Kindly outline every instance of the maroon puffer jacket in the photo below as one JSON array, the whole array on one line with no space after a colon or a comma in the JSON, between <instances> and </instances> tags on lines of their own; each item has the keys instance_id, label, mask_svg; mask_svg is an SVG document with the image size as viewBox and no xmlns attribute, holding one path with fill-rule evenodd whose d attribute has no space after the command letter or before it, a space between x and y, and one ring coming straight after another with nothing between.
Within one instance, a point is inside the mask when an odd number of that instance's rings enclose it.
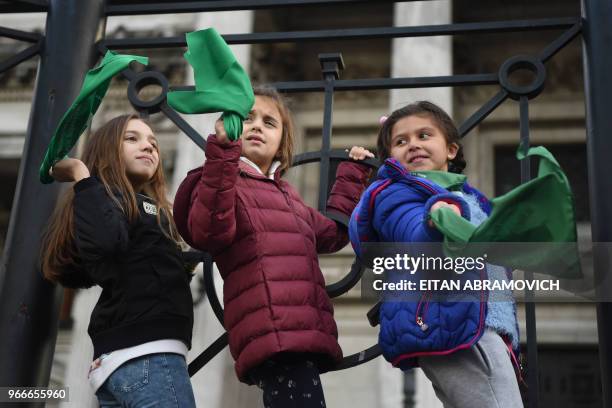
<instances>
[{"instance_id":1,"label":"maroon puffer jacket","mask_svg":"<svg viewBox=\"0 0 612 408\"><path fill-rule=\"evenodd\" d=\"M319 267L317 253L329 253L339 250L348 243L347 230L303 203L296 191L276 173L274 180L268 179L240 160L241 142L222 144L213 136L209 136L206 150L206 161L203 167L190 171L175 196L174 215L179 232L192 247L211 253L224 280L224 325L229 334L229 348L236 362L235 368L240 381L249 382L248 372L279 353L310 353L322 372L341 360L342 352L337 341L337 329L333 316L333 308L325 289L325 282ZM364 165L345 162L338 167L337 178L328 202L328 210L350 215L366 185L368 170Z\"/></svg>"}]
</instances>

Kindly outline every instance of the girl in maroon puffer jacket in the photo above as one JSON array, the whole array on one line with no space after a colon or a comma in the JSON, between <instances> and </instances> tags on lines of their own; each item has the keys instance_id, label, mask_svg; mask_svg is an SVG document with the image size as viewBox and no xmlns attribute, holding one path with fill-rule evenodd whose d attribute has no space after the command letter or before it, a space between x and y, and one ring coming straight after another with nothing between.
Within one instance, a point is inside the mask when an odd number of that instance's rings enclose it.
<instances>
[{"instance_id":1,"label":"girl in maroon puffer jacket","mask_svg":"<svg viewBox=\"0 0 612 408\"><path fill-rule=\"evenodd\" d=\"M224 325L229 334L229 345L239 380L256 384L264 390L264 406L269 407L325 407L319 373L328 370L341 360L342 352L337 340L337 329L330 300L325 290L325 282L319 266L317 253L333 253L349 243L346 229L305 204L295 189L280 178L289 167L293 148L293 125L289 111L278 92L268 89L256 89L254 106L243 126L241 140L229 142L221 121L216 124L216 135L208 136L205 165L188 173L175 196L174 215L179 232L191 246L211 253L224 280ZM339 165L327 210L350 216L365 186L369 172L366 166L352 162L345 162ZM354 161L374 156L364 148L354 146L349 155Z\"/></svg>"}]
</instances>

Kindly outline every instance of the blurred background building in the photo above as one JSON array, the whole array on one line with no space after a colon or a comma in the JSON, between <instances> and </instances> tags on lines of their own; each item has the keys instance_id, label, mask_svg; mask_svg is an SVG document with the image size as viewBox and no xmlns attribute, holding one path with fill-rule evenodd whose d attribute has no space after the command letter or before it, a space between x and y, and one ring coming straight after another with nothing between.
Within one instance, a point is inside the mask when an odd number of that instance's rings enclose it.
<instances>
[{"instance_id":1,"label":"blurred background building","mask_svg":"<svg viewBox=\"0 0 612 408\"><path fill-rule=\"evenodd\" d=\"M341 52L347 67L341 72L341 79L425 76L497 72L501 64L512 55L537 53L561 33L553 30L547 32L464 35L403 39L379 39L245 45L231 47L255 83L321 79L318 54L325 52ZM106 38L178 36L190 31L213 27L223 34L418 25L580 16L579 0L453 1L402 2L373 2L345 7L328 5L232 12L110 17L106 26ZM537 304L537 319L541 407L601 407L601 384L599 371L595 309L592 304L551 301ZM581 43L577 38L547 63L547 84L544 92L530 103L532 145L543 144L555 154L568 176L575 194L580 240L589 241L590 235ZM414 100L429 99L447 109L459 125L499 90L497 86L335 92L332 148L362 145L374 150L379 117ZM404 374L379 358L355 368L322 375L329 407L441 407L428 382L418 370ZM464 141L468 179L489 196L499 195L520 183L520 166L514 155L519 138L518 104L509 100L496 109L483 123L470 132ZM0 76L0 248L4 244L36 78L37 60L32 58ZM65 303L51 382L70 386L71 402L63 405L79 407L97 406L86 379L92 350L85 330L98 293L96 289L77 292L72 305ZM261 405L260 390L236 382L230 353L226 350L192 378L199 407L252 407ZM372 303L362 299L358 287L334 301L341 343L346 355L371 347L377 340L377 328L370 327L365 316ZM188 170L202 164L205 156L162 114L150 117L160 142L166 173L174 191ZM297 152L318 150L321 145L323 95L314 93L289 94L298 129ZM193 84L192 73L182 56L184 49L125 50L124 53L150 56L152 67L164 73L172 85ZM195 342L189 357L193 358L223 332L205 300L196 305ZM94 121L94 126L131 109L126 94L126 80L116 78ZM288 176L309 204L317 206L318 164L309 164L291 170ZM350 245L338 253L320 258L327 282L335 282L347 273L354 257ZM44 33L45 15L31 14L0 15L0 26ZM185 118L204 136L213 130L214 116L203 115ZM4 38L0 40L0 61L16 53L22 45ZM198 297L200 281L193 279L194 297ZM523 305L519 306L519 318L524 335Z\"/></svg>"}]
</instances>

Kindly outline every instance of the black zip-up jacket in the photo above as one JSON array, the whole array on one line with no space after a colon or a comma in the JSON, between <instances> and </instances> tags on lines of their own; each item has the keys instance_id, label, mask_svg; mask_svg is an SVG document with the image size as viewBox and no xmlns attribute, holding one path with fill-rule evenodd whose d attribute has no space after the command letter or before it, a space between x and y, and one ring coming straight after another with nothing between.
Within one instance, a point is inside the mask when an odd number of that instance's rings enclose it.
<instances>
[{"instance_id":1,"label":"black zip-up jacket","mask_svg":"<svg viewBox=\"0 0 612 408\"><path fill-rule=\"evenodd\" d=\"M96 284L102 287L102 293L92 312L88 331L94 346L94 359L104 353L156 340L172 338L182 340L190 349L193 323L193 308L191 292L189 286L190 274L185 268L178 245L163 233L157 221L157 207L154 201L144 195L136 194L140 217L131 225L122 211L108 195L102 183L93 176L80 181L74 185L74 219L75 241L79 258L79 266L67 272L60 283L74 287L87 287Z\"/></svg>"}]
</instances>

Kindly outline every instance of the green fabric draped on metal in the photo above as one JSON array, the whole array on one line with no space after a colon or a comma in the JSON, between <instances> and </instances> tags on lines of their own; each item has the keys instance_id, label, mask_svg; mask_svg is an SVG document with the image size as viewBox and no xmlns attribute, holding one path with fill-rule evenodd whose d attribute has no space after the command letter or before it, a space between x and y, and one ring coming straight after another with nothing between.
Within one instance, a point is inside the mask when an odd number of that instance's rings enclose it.
<instances>
[{"instance_id":1,"label":"green fabric draped on metal","mask_svg":"<svg viewBox=\"0 0 612 408\"><path fill-rule=\"evenodd\" d=\"M107 91L113 77L128 67L131 62L136 61L144 65L148 65L148 58L140 56L115 54L109 50L99 65L87 72L80 92L76 99L62 118L51 139L39 171L40 182L47 184L53 182L53 178L49 174L49 169L58 161L65 157L74 146L81 135L85 131L98 108Z\"/></svg>"},{"instance_id":2,"label":"green fabric draped on metal","mask_svg":"<svg viewBox=\"0 0 612 408\"><path fill-rule=\"evenodd\" d=\"M182 113L193 114L204 113L223 112L224 126L230 140L237 140L242 132L242 121L246 119L254 103L254 95L249 78L221 36L213 28L188 33L186 37L188 49L184 56L193 68L196 91L172 91L168 93L167 99L169 106Z\"/></svg>"},{"instance_id":3,"label":"green fabric draped on metal","mask_svg":"<svg viewBox=\"0 0 612 408\"><path fill-rule=\"evenodd\" d=\"M537 147L527 150L520 146L516 154L519 160L533 156L539 158L539 168L537 177L519 186L507 193L491 200L492 211L488 219L477 227L447 208L442 208L433 212L431 218L437 228L445 236L444 243L445 252L451 256L481 256L483 251L487 252L489 262L525 270L540 271L561 278L578 278L582 277L578 252L573 196L567 179L553 155L544 147ZM448 185L458 181L448 178L451 173L447 173L439 178L431 174L425 175L428 179ZM515 243L522 243L520 251L512 251L510 246L505 248L498 242ZM536 243L552 243L560 245L540 245ZM470 252L476 250L479 254Z\"/></svg>"}]
</instances>

